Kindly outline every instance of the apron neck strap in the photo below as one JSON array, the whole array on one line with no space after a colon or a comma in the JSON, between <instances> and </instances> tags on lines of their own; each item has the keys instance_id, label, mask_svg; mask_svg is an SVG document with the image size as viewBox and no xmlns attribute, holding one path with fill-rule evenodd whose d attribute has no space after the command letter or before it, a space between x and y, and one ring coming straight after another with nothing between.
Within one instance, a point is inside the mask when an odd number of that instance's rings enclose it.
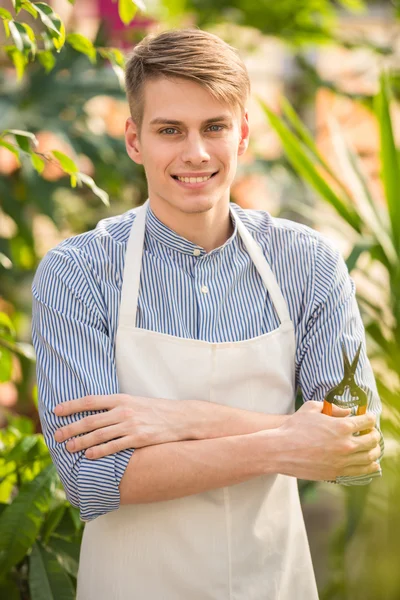
<instances>
[{"instance_id":1,"label":"apron neck strap","mask_svg":"<svg viewBox=\"0 0 400 600\"><path fill-rule=\"evenodd\" d=\"M137 310L145 231L145 227L149 198L137 212L132 227L126 250L123 280L122 284L119 323L123 325L135 326ZM231 217L236 221L239 234L263 281L271 297L275 309L282 324L291 321L287 305L274 275L267 261L264 256L261 248L251 235L237 214L230 206Z\"/></svg>"}]
</instances>

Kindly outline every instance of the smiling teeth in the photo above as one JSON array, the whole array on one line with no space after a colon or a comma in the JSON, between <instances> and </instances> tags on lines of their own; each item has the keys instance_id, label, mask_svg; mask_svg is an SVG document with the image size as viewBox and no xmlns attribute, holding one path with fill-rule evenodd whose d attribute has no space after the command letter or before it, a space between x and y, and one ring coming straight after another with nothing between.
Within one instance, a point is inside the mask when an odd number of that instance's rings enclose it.
<instances>
[{"instance_id":1,"label":"smiling teeth","mask_svg":"<svg viewBox=\"0 0 400 600\"><path fill-rule=\"evenodd\" d=\"M182 182L189 183L193 183L202 182L206 181L211 178L211 175L207 177L181 177L177 176L177 179Z\"/></svg>"}]
</instances>

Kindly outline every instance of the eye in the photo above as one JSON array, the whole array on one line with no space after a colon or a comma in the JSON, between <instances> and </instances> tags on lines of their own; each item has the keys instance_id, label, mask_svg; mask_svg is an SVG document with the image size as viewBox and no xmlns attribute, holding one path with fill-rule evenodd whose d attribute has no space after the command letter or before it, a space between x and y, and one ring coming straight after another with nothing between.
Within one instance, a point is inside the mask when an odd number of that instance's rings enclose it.
<instances>
[{"instance_id":1,"label":"eye","mask_svg":"<svg viewBox=\"0 0 400 600\"><path fill-rule=\"evenodd\" d=\"M162 134L164 134L166 132L177 131L177 129L170 127L165 129L164 129L159 132ZM167 135L169 135L168 132Z\"/></svg>"},{"instance_id":2,"label":"eye","mask_svg":"<svg viewBox=\"0 0 400 600\"><path fill-rule=\"evenodd\" d=\"M216 127L220 128L217 130L219 131L225 127L221 125L211 125L210 128L212 127Z\"/></svg>"}]
</instances>

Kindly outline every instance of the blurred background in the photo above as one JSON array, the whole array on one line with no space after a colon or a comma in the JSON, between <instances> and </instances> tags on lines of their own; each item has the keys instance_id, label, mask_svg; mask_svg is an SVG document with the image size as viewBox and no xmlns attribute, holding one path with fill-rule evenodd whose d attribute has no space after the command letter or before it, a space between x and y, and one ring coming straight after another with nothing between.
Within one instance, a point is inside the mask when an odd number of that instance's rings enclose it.
<instances>
[{"instance_id":1,"label":"blurred background","mask_svg":"<svg viewBox=\"0 0 400 600\"><path fill-rule=\"evenodd\" d=\"M35 378L35 359L30 339L32 279L40 259L62 240L95 227L99 220L126 211L147 199L144 172L126 156L123 133L128 110L122 80L124 54L151 31L196 26L216 34L238 49L248 69L253 91L248 107L252 139L247 153L241 158L230 198L244 208L254 208L310 225L333 240L342 252L357 286L359 304L367 334L368 352L375 372L383 406L382 426L386 444L382 478L361 489L299 481L301 496L321 600L398 600L400 596L399 428L400 424L400 170L398 147L400 131L400 1L260 0L143 0L118 0L52 0L46 4L20 0L0 0L0 249L0 598L74 598L82 524L76 511L68 504L40 433Z\"/></svg>"}]
</instances>

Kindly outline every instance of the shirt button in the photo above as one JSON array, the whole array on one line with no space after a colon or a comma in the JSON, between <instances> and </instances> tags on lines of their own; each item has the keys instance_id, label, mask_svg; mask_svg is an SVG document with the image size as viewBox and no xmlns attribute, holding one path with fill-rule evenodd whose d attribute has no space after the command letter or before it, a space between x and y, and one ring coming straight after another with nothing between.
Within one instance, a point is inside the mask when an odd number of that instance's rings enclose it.
<instances>
[{"instance_id":1,"label":"shirt button","mask_svg":"<svg viewBox=\"0 0 400 600\"><path fill-rule=\"evenodd\" d=\"M200 249L195 248L193 252L194 256L199 256L201 253Z\"/></svg>"},{"instance_id":2,"label":"shirt button","mask_svg":"<svg viewBox=\"0 0 400 600\"><path fill-rule=\"evenodd\" d=\"M201 288L201 292L204 294L207 294L208 292L209 291L207 286L203 285Z\"/></svg>"}]
</instances>

